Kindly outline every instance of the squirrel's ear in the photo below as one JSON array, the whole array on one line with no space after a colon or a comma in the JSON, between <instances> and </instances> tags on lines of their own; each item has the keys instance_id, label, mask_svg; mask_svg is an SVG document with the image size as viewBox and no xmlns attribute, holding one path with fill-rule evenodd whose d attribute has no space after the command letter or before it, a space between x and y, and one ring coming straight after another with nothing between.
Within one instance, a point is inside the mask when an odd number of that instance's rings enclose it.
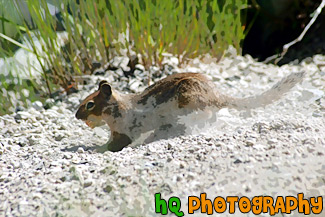
<instances>
[{"instance_id":1,"label":"squirrel's ear","mask_svg":"<svg viewBox=\"0 0 325 217\"><path fill-rule=\"evenodd\" d=\"M107 83L109 83L105 80L101 80L103 81L100 81L98 88L99 91L100 89L102 85L102 84Z\"/></svg>"},{"instance_id":2,"label":"squirrel's ear","mask_svg":"<svg viewBox=\"0 0 325 217\"><path fill-rule=\"evenodd\" d=\"M99 85L99 89L100 93L104 94L106 96L111 96L112 92L111 87L108 82L105 81L101 81Z\"/></svg>"}]
</instances>

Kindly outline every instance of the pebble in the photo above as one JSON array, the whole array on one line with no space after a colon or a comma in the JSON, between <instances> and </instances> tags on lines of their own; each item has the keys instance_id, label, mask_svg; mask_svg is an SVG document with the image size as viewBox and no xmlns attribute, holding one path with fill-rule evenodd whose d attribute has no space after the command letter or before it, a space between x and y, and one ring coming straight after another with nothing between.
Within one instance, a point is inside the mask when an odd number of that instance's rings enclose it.
<instances>
[{"instance_id":1,"label":"pebble","mask_svg":"<svg viewBox=\"0 0 325 217\"><path fill-rule=\"evenodd\" d=\"M79 147L77 151L79 153L84 153L85 152L83 148L81 147Z\"/></svg>"},{"instance_id":2,"label":"pebble","mask_svg":"<svg viewBox=\"0 0 325 217\"><path fill-rule=\"evenodd\" d=\"M12 164L13 168L16 169L20 168L21 166L20 162L13 161Z\"/></svg>"},{"instance_id":3,"label":"pebble","mask_svg":"<svg viewBox=\"0 0 325 217\"><path fill-rule=\"evenodd\" d=\"M43 109L43 105L42 102L38 101L36 101L32 103L32 107L38 111L41 111Z\"/></svg>"},{"instance_id":4,"label":"pebble","mask_svg":"<svg viewBox=\"0 0 325 217\"><path fill-rule=\"evenodd\" d=\"M108 185L107 185L103 188L104 192L109 193L113 190L112 186Z\"/></svg>"},{"instance_id":5,"label":"pebble","mask_svg":"<svg viewBox=\"0 0 325 217\"><path fill-rule=\"evenodd\" d=\"M115 73L119 78L123 78L124 77L124 73L122 69L118 68L120 69L116 69L118 70L114 71L114 75Z\"/></svg>"},{"instance_id":6,"label":"pebble","mask_svg":"<svg viewBox=\"0 0 325 217\"><path fill-rule=\"evenodd\" d=\"M60 133L56 133L54 137L55 141L59 141L58 142L60 141L65 137L64 134Z\"/></svg>"},{"instance_id":7,"label":"pebble","mask_svg":"<svg viewBox=\"0 0 325 217\"><path fill-rule=\"evenodd\" d=\"M93 183L93 181L91 180L85 180L84 185L85 189L86 188L92 185Z\"/></svg>"},{"instance_id":8,"label":"pebble","mask_svg":"<svg viewBox=\"0 0 325 217\"><path fill-rule=\"evenodd\" d=\"M141 64L136 64L135 67L138 71L143 72L145 71L145 67Z\"/></svg>"},{"instance_id":9,"label":"pebble","mask_svg":"<svg viewBox=\"0 0 325 217\"><path fill-rule=\"evenodd\" d=\"M143 83L142 83L138 80L136 79L132 79L134 80L130 80L129 85L130 90L134 91L132 92L137 92L139 88L139 87L143 85Z\"/></svg>"},{"instance_id":10,"label":"pebble","mask_svg":"<svg viewBox=\"0 0 325 217\"><path fill-rule=\"evenodd\" d=\"M21 111L17 112L17 113L14 117L16 121L24 120L29 119L27 118L31 115L27 112L25 111Z\"/></svg>"},{"instance_id":11,"label":"pebble","mask_svg":"<svg viewBox=\"0 0 325 217\"><path fill-rule=\"evenodd\" d=\"M246 146L249 147L254 146L255 142L253 139L249 139L247 140L246 141Z\"/></svg>"}]
</instances>

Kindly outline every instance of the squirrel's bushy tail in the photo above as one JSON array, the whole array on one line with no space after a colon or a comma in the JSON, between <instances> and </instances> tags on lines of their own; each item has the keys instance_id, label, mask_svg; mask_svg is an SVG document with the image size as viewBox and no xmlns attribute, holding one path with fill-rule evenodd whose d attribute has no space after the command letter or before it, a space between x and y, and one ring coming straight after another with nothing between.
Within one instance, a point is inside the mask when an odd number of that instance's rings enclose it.
<instances>
[{"instance_id":1,"label":"squirrel's bushy tail","mask_svg":"<svg viewBox=\"0 0 325 217\"><path fill-rule=\"evenodd\" d=\"M254 96L245 98L229 98L228 101L228 107L238 109L238 110L249 109L260 107L262 107L275 101L281 98L281 96L287 92L298 83L302 80L305 73L306 72L301 72L297 73L293 73L284 78L276 84L269 90L259 95Z\"/></svg>"}]
</instances>

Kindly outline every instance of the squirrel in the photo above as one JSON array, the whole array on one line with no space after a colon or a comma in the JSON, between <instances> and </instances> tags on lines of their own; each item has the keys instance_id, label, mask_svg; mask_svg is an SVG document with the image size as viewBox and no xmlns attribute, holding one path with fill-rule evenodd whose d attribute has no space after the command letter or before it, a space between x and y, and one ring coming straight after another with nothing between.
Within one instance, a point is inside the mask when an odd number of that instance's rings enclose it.
<instances>
[{"instance_id":1,"label":"squirrel","mask_svg":"<svg viewBox=\"0 0 325 217\"><path fill-rule=\"evenodd\" d=\"M153 130L153 136L162 135L169 137L169 134L178 135L184 133L184 126L178 123L178 117L189 114L196 111L211 111L206 114L208 119L210 118L209 114L213 111L215 112L224 107L240 110L261 107L271 103L276 100L280 99L282 95L290 90L294 85L302 80L305 72L293 73L285 77L271 88L262 94L245 98L238 98L232 97L219 93L216 88L214 83L205 75L200 73L181 73L170 75L146 88L142 93L134 94L124 94L115 89L106 81L99 82L98 90L86 97L80 105L76 113L76 118L84 121L88 126L92 128L106 124L109 126L111 133L108 143L101 147L101 151L119 151L130 144L142 134Z\"/></svg>"}]
</instances>

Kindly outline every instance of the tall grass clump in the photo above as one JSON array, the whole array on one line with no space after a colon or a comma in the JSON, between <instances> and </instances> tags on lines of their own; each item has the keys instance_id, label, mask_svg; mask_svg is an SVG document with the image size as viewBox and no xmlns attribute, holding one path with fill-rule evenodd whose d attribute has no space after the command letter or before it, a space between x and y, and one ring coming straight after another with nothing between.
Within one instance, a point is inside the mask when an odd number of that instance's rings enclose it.
<instances>
[{"instance_id":1,"label":"tall grass clump","mask_svg":"<svg viewBox=\"0 0 325 217\"><path fill-rule=\"evenodd\" d=\"M164 53L170 53L178 57L181 62L208 53L215 57L220 58L229 45L233 45L240 54L241 43L244 37L244 31L241 19L243 10L246 6L247 0L196 0L190 1L180 0L64 0L56 2L58 11L56 16L51 15L46 0L27 0L26 4L31 17L31 21L14 27L19 32L19 39L10 39L3 30L0 36L0 42L12 43L19 47L23 47L33 53L38 62L43 83L34 85L38 87L41 96L52 96L60 88L69 92L75 85L75 75L92 74L95 62L105 64L115 56L137 54L145 67L153 65L161 65ZM0 22L12 25L16 23L9 17L1 16ZM17 13L23 18L25 12L16 4ZM0 47L0 52L8 56L10 54L6 49ZM20 44L22 37L29 46ZM58 38L58 32L64 32L64 37Z\"/></svg>"}]
</instances>

